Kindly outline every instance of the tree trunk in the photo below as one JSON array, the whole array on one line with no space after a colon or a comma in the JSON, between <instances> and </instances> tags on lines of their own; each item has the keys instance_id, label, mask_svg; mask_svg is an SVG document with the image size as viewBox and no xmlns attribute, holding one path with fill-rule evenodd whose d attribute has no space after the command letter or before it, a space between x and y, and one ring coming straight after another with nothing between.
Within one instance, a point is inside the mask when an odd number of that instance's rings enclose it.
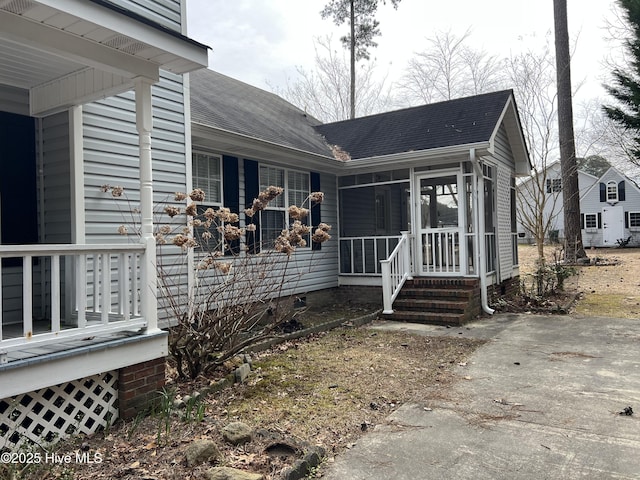
<instances>
[{"instance_id":1,"label":"tree trunk","mask_svg":"<svg viewBox=\"0 0 640 480\"><path fill-rule=\"evenodd\" d=\"M575 147L573 122L569 42L567 20L567 0L554 0L554 15L558 105L559 139L560 147L565 237L565 261L574 262L579 258L587 257L583 247L581 234L578 177Z\"/></svg>"},{"instance_id":2,"label":"tree trunk","mask_svg":"<svg viewBox=\"0 0 640 480\"><path fill-rule=\"evenodd\" d=\"M356 49L355 26L355 0L350 0L350 26L351 30L350 55L350 71L351 75L350 88L350 117L351 119L355 118L355 106L356 78L355 72L356 58Z\"/></svg>"}]
</instances>

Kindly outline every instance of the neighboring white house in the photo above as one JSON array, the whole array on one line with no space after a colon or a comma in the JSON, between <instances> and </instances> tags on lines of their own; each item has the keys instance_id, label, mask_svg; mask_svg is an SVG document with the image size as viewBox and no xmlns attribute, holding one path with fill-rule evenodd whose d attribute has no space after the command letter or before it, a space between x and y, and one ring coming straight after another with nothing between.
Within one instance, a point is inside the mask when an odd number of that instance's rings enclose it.
<instances>
[{"instance_id":1,"label":"neighboring white house","mask_svg":"<svg viewBox=\"0 0 640 480\"><path fill-rule=\"evenodd\" d=\"M617 247L619 242L630 238L629 245L640 245L640 190L634 182L612 166L599 178L583 171L578 171L582 236L584 247ZM547 241L563 241L564 235L563 192L560 165L557 161L548 167L541 178L539 188L534 177L527 178L518 185L518 235L521 243L530 243L535 241L531 231L526 227L534 217L535 205L540 204L542 196L538 193L541 186L544 196L543 220L549 223Z\"/></svg>"}]
</instances>

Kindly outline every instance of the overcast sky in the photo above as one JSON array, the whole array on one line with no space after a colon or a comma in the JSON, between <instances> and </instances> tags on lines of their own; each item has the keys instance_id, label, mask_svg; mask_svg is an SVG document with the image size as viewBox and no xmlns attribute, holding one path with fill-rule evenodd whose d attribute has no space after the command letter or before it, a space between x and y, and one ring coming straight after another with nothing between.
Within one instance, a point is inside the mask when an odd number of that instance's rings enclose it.
<instances>
[{"instance_id":1,"label":"overcast sky","mask_svg":"<svg viewBox=\"0 0 640 480\"><path fill-rule=\"evenodd\" d=\"M272 90L271 86L283 88L288 79L295 80L297 65L309 70L314 67L313 38L333 33L336 43L347 27L338 28L329 20L322 20L319 13L327 0L187 0L188 36L210 46L209 68L264 89ZM425 50L434 32L450 30L459 35L471 28L471 45L505 57L528 46L542 44L547 33L553 34L553 0L450 0L446 1L402 0L396 12L390 5L380 7L378 17L382 35L377 37L378 47L371 50L381 73L388 73L390 79L399 78L414 52ZM608 48L605 42L604 19L611 16L612 0L568 0L569 31L572 38L579 38L572 66L573 81L586 80L586 85L580 92L580 97L604 96L601 86L603 75L602 60Z\"/></svg>"}]
</instances>

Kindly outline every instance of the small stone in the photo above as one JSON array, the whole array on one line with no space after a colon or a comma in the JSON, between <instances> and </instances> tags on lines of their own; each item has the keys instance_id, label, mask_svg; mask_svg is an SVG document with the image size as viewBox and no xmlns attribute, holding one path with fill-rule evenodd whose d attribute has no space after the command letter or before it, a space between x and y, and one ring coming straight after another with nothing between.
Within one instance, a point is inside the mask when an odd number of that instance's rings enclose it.
<instances>
[{"instance_id":1,"label":"small stone","mask_svg":"<svg viewBox=\"0 0 640 480\"><path fill-rule=\"evenodd\" d=\"M247 363L245 363L241 365L235 370L235 380L237 383L241 383L245 381L251 371L251 366Z\"/></svg>"},{"instance_id":2,"label":"small stone","mask_svg":"<svg viewBox=\"0 0 640 480\"><path fill-rule=\"evenodd\" d=\"M205 478L208 480L264 480L264 475L253 473L229 467L215 467L205 472Z\"/></svg>"},{"instance_id":3,"label":"small stone","mask_svg":"<svg viewBox=\"0 0 640 480\"><path fill-rule=\"evenodd\" d=\"M250 426L242 422L231 422L226 426L222 429L222 433L224 440L233 445L240 445L246 443L251 442L252 438L253 432Z\"/></svg>"},{"instance_id":4,"label":"small stone","mask_svg":"<svg viewBox=\"0 0 640 480\"><path fill-rule=\"evenodd\" d=\"M189 445L185 453L187 466L192 467L207 462L212 462L221 459L221 454L215 443L211 440L204 439L202 440L196 440Z\"/></svg>"}]
</instances>

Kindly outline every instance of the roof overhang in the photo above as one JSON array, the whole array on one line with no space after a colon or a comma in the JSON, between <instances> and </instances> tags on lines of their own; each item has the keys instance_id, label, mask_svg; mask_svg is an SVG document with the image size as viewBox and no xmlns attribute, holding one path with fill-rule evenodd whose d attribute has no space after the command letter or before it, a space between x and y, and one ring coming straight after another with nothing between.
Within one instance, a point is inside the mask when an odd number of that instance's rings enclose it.
<instances>
[{"instance_id":1,"label":"roof overhang","mask_svg":"<svg viewBox=\"0 0 640 480\"><path fill-rule=\"evenodd\" d=\"M468 159L470 150L475 149L478 156L490 155L490 144L486 142L452 146L427 150L406 152L389 155L356 159L345 161L304 151L218 128L198 123L192 123L192 144L194 150L202 148L243 158L268 160L273 159L286 166L300 169L301 161L307 167L311 169L340 176L394 169L400 169L424 165L433 162L441 163L447 160L455 161Z\"/></svg>"},{"instance_id":2,"label":"roof overhang","mask_svg":"<svg viewBox=\"0 0 640 480\"><path fill-rule=\"evenodd\" d=\"M192 143L194 151L199 147L213 150L217 152L224 153L249 159L273 159L289 167L300 168L302 160L306 167L321 172L339 174L344 167L345 162L326 156L316 154L249 136L202 124L193 122L191 126Z\"/></svg>"},{"instance_id":3,"label":"roof overhang","mask_svg":"<svg viewBox=\"0 0 640 480\"><path fill-rule=\"evenodd\" d=\"M392 169L401 169L424 165L431 162L441 163L448 160L468 160L470 149L475 149L476 155L481 156L490 154L490 145L487 141L478 143L458 145L415 151L398 153L376 157L370 157L350 160L344 163L340 173L344 174L365 173L376 171L380 171L382 169L389 170L392 165Z\"/></svg>"},{"instance_id":4,"label":"roof overhang","mask_svg":"<svg viewBox=\"0 0 640 480\"><path fill-rule=\"evenodd\" d=\"M182 74L207 66L207 47L170 30L120 8L104 0L0 0L0 84L27 91L29 95L29 115L40 116L132 89L135 78L142 77L158 82L160 69L177 74Z\"/></svg>"}]
</instances>

